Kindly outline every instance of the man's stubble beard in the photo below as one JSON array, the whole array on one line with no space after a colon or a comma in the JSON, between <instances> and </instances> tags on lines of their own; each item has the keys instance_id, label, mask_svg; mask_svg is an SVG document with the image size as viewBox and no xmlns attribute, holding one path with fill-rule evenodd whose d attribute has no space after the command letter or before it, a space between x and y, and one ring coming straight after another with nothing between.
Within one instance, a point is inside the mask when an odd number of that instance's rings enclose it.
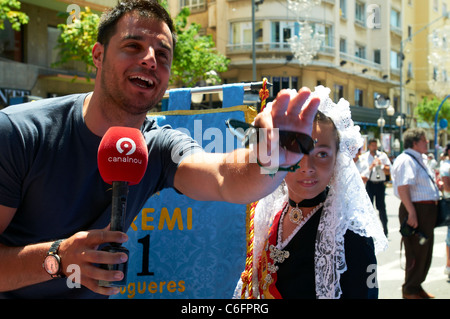
<instances>
[{"instance_id":1,"label":"man's stubble beard","mask_svg":"<svg viewBox=\"0 0 450 319\"><path fill-rule=\"evenodd\" d=\"M133 116L145 114L152 109L155 108L162 99L165 93L166 89L161 90L152 101L144 102L143 97L140 101L139 98L135 96L130 98L123 94L123 90L119 89L119 85L116 84L119 82L114 82L113 81L114 85L108 85L106 81L114 77L113 73L108 71L103 65L100 84L106 103L113 103L123 111ZM114 111L110 108L106 108L110 111Z\"/></svg>"}]
</instances>

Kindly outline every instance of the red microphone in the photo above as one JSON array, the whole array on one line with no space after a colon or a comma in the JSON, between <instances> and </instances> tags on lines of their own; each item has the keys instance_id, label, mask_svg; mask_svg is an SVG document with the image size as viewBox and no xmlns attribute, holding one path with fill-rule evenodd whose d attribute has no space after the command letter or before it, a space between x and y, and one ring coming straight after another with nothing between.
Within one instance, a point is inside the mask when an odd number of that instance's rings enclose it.
<instances>
[{"instance_id":1,"label":"red microphone","mask_svg":"<svg viewBox=\"0 0 450 319\"><path fill-rule=\"evenodd\" d=\"M138 129L126 127L111 127L105 134L100 144L98 151L98 165L100 173L104 181L110 184L117 181L126 182L130 185L138 184L144 175L147 167L148 157L148 153L147 146L142 134Z\"/></svg>"},{"instance_id":2,"label":"red microphone","mask_svg":"<svg viewBox=\"0 0 450 319\"><path fill-rule=\"evenodd\" d=\"M125 127L111 127L104 135L99 146L98 153L98 166L101 177L107 183L112 184L111 226L111 230L124 232L124 224L126 212L126 205L128 193L128 186L138 184L144 176L147 167L148 159L148 153L147 146L142 134L138 129ZM106 287L121 287L126 285L127 266L127 262L123 264L113 265L103 265L102 268L110 270L121 270L124 274L124 278L118 282L100 281L98 285ZM119 243L110 243L110 245L103 248L104 251L113 252L123 252L129 255L128 250Z\"/></svg>"}]
</instances>

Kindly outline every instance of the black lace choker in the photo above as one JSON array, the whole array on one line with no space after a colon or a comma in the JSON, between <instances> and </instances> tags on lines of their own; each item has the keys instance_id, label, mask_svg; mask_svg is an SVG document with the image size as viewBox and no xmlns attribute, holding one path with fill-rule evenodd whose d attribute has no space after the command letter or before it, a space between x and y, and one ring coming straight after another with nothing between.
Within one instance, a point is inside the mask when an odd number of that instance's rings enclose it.
<instances>
[{"instance_id":1,"label":"black lace choker","mask_svg":"<svg viewBox=\"0 0 450 319\"><path fill-rule=\"evenodd\" d=\"M324 202L327 196L328 192L328 186L324 191L315 197L311 199L305 199L298 203L297 203L289 198L289 205L292 207L314 207L323 202Z\"/></svg>"}]
</instances>

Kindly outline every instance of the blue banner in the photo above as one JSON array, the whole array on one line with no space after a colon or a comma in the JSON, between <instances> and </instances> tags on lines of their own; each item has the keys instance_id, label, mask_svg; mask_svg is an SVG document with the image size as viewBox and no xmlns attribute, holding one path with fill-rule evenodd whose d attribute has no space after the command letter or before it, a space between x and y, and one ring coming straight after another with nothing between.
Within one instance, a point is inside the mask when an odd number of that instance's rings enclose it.
<instances>
[{"instance_id":1,"label":"blue banner","mask_svg":"<svg viewBox=\"0 0 450 319\"><path fill-rule=\"evenodd\" d=\"M247 211L251 205L241 205L222 202L195 201L169 188L152 196L135 219L128 232L129 240L125 245L130 251L127 277L128 283L115 298L127 299L140 298L231 298L240 275L245 268ZM222 109L213 109L202 111L181 110L165 112L149 115L157 120L158 125L169 124L173 127L189 134L208 152L228 152L241 146L225 126L225 120L232 118L250 122L257 113L254 109L244 106L235 106Z\"/></svg>"}]
</instances>

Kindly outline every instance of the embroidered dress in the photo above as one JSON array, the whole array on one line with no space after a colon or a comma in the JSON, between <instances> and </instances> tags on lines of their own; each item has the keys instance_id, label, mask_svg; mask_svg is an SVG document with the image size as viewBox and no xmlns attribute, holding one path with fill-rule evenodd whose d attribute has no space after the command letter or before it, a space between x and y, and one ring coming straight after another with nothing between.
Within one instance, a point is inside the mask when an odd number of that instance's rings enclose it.
<instances>
[{"instance_id":1,"label":"embroidered dress","mask_svg":"<svg viewBox=\"0 0 450 319\"><path fill-rule=\"evenodd\" d=\"M343 238L358 236L373 239L375 254L387 248L387 241L377 215L367 194L359 172L353 160L354 156L363 144L363 140L358 127L353 124L349 104L346 100L342 99L336 104L329 98L330 89L319 85L308 99L318 97L321 101L318 110L332 119L339 133L340 143L333 175L330 181L328 194L320 213L314 247L314 255L313 259L314 269L315 297L320 298L331 299L340 298L342 294L341 284L344 278L348 263L353 261L346 260L347 241ZM238 283L234 294L234 298L253 298L261 296L259 290L264 284L260 284L259 279L267 278L269 267L273 270L275 266L270 258L270 243L269 232L271 227L279 223L278 212L282 211L288 200L288 193L286 184L282 183L273 193L260 200L254 210L254 218L252 222L252 232L247 259L254 259L246 264L252 266L251 272L246 269L245 274ZM279 292L268 284L268 297L282 296ZM261 276L257 276L260 257L262 261L261 265L266 266L261 271ZM275 251L276 256L280 255L286 259L292 258L290 252L287 258L285 253ZM277 282L276 273L270 273L273 282ZM268 103L264 111L270 112L272 104ZM269 237L268 251L264 248Z\"/></svg>"}]
</instances>

